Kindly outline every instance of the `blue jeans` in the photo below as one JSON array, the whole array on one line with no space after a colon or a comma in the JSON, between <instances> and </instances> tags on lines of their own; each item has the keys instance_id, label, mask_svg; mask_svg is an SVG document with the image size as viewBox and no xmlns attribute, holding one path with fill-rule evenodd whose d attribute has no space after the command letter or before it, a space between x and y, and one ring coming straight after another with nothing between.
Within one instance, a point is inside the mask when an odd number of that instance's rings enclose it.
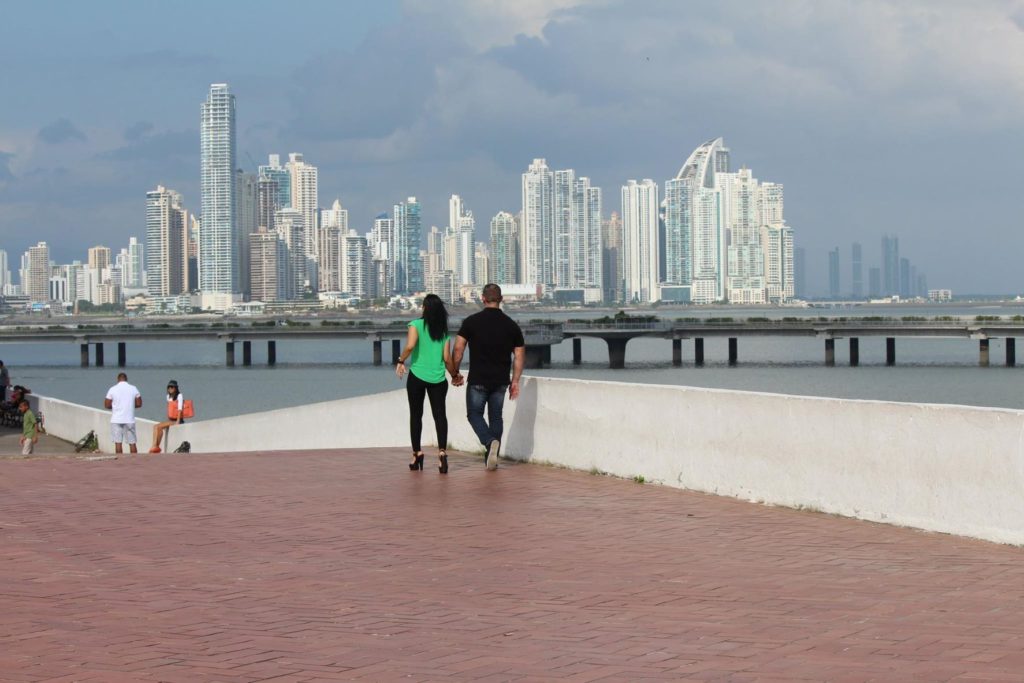
<instances>
[{"instance_id":1,"label":"blue jeans","mask_svg":"<svg viewBox=\"0 0 1024 683\"><path fill-rule=\"evenodd\" d=\"M469 385L467 393L467 418L482 445L488 446L492 440L496 439L500 440L503 433L503 421L502 412L507 385L490 388L480 385ZM488 419L484 421L484 413L485 405L487 409Z\"/></svg>"}]
</instances>

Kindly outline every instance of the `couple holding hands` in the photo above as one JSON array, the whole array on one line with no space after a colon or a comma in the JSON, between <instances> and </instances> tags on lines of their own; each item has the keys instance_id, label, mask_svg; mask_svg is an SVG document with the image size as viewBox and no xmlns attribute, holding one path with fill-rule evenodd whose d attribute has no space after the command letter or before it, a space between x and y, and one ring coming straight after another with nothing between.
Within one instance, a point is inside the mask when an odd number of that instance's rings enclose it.
<instances>
[{"instance_id":1,"label":"couple holding hands","mask_svg":"<svg viewBox=\"0 0 1024 683\"><path fill-rule=\"evenodd\" d=\"M447 372L454 387L468 385L466 397L468 421L486 451L485 466L490 471L497 467L503 429L502 414L506 390L511 401L518 397L520 380L525 360L525 343L520 326L500 309L502 295L499 285L487 283L482 292L483 310L467 317L463 322L452 344L448 328L448 313L441 298L431 293L424 298L422 316L408 324L407 340L395 370L400 380L408 371L409 377L406 386L410 412L410 432L413 455L408 469L415 471L422 470L425 456L421 448L422 418L425 398L429 399L439 447L439 473L446 474L448 470L446 447L448 427L445 401L448 389ZM468 380L459 371L468 345L471 361ZM410 367L406 370L405 361L411 357Z\"/></svg>"}]
</instances>

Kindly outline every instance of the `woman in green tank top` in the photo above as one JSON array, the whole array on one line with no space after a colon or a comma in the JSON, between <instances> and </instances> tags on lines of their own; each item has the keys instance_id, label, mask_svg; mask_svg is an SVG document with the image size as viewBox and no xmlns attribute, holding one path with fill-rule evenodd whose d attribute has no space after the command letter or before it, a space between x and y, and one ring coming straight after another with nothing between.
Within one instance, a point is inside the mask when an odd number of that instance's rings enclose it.
<instances>
[{"instance_id":1,"label":"woman in green tank top","mask_svg":"<svg viewBox=\"0 0 1024 683\"><path fill-rule=\"evenodd\" d=\"M413 454L409 469L415 471L423 470L424 453L421 449L422 417L424 398L429 397L432 414L435 424L439 454L439 472L446 475L448 469L446 450L448 425L446 415L445 402L448 386L446 371L456 377L451 364L450 336L448 330L448 314L442 300L436 294L429 294L424 298L422 317L408 323L407 341L396 367L396 373L400 380L406 372L405 360L411 356L409 375L406 386L410 412L410 432Z\"/></svg>"}]
</instances>

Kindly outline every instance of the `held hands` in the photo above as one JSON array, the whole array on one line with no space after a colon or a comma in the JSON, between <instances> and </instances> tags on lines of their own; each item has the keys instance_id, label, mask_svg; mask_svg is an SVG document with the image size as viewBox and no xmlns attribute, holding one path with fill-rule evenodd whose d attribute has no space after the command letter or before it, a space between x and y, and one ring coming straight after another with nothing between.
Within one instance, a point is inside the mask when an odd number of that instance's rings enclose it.
<instances>
[{"instance_id":1,"label":"held hands","mask_svg":"<svg viewBox=\"0 0 1024 683\"><path fill-rule=\"evenodd\" d=\"M462 387L465 383L465 377L460 373L456 373L452 378L451 382L453 387Z\"/></svg>"}]
</instances>

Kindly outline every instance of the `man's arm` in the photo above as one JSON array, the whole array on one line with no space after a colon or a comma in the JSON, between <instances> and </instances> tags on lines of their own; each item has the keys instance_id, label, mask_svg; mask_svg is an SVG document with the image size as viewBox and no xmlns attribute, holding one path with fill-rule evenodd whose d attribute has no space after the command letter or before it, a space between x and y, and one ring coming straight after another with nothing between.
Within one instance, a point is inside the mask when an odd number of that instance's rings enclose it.
<instances>
[{"instance_id":1,"label":"man's arm","mask_svg":"<svg viewBox=\"0 0 1024 683\"><path fill-rule=\"evenodd\" d=\"M510 400L516 400L519 394L520 384L520 380L525 364L525 346L516 346L514 350L513 368L512 381L509 388Z\"/></svg>"},{"instance_id":2,"label":"man's arm","mask_svg":"<svg viewBox=\"0 0 1024 683\"><path fill-rule=\"evenodd\" d=\"M141 395L137 394L135 398L135 403L134 401L135 408L141 408L142 406L142 399Z\"/></svg>"},{"instance_id":3,"label":"man's arm","mask_svg":"<svg viewBox=\"0 0 1024 683\"><path fill-rule=\"evenodd\" d=\"M462 335L456 336L454 351L452 359L452 365L453 375L458 375L468 341Z\"/></svg>"},{"instance_id":4,"label":"man's arm","mask_svg":"<svg viewBox=\"0 0 1024 683\"><path fill-rule=\"evenodd\" d=\"M108 395L104 400L104 405L105 409L112 409L113 405L113 403L112 398Z\"/></svg>"}]
</instances>

